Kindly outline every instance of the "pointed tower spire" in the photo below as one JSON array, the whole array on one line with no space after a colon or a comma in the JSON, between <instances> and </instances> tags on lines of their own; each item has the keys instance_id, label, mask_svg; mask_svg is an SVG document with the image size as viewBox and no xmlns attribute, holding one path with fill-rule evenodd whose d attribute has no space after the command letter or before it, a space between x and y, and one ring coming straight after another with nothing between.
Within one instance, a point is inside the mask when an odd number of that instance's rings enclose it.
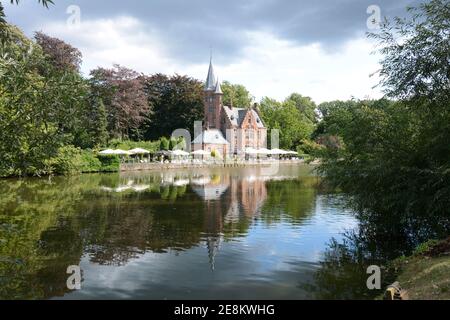
<instances>
[{"instance_id":1,"label":"pointed tower spire","mask_svg":"<svg viewBox=\"0 0 450 320\"><path fill-rule=\"evenodd\" d=\"M221 84L218 77L217 80L215 87L215 94L223 94L221 87Z\"/></svg>"},{"instance_id":2,"label":"pointed tower spire","mask_svg":"<svg viewBox=\"0 0 450 320\"><path fill-rule=\"evenodd\" d=\"M213 64L212 61L212 54L211 54L209 67L208 74L206 81L205 87L205 91L207 91L211 90L211 91L215 90L215 88L216 82L215 84L216 79L215 77Z\"/></svg>"}]
</instances>

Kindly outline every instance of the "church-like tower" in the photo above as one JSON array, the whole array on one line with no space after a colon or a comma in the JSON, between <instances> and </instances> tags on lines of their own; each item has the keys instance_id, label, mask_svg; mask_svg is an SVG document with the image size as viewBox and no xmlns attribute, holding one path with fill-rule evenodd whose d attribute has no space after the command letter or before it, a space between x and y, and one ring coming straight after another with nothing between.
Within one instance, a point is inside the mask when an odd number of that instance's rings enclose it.
<instances>
[{"instance_id":1,"label":"church-like tower","mask_svg":"<svg viewBox=\"0 0 450 320\"><path fill-rule=\"evenodd\" d=\"M221 126L223 99L223 92L222 92L219 80L215 77L213 64L211 59L207 78L204 90L204 129L216 129L221 130Z\"/></svg>"}]
</instances>

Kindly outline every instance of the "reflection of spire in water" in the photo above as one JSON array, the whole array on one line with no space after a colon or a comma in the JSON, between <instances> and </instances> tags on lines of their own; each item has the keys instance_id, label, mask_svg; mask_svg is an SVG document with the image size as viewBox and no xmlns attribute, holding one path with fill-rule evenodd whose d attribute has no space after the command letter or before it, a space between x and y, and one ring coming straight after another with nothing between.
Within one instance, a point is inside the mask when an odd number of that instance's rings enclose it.
<instances>
[{"instance_id":1,"label":"reflection of spire in water","mask_svg":"<svg viewBox=\"0 0 450 320\"><path fill-rule=\"evenodd\" d=\"M237 201L232 201L229 209L225 217L224 221L226 224L231 223L235 223L239 221L240 214L240 210L239 205Z\"/></svg>"},{"instance_id":2,"label":"reflection of spire in water","mask_svg":"<svg viewBox=\"0 0 450 320\"><path fill-rule=\"evenodd\" d=\"M216 270L215 269L215 258L217 254L220 249L220 245L222 241L222 235L217 235L219 236L208 236L206 242L208 252L209 262L212 271Z\"/></svg>"}]
</instances>

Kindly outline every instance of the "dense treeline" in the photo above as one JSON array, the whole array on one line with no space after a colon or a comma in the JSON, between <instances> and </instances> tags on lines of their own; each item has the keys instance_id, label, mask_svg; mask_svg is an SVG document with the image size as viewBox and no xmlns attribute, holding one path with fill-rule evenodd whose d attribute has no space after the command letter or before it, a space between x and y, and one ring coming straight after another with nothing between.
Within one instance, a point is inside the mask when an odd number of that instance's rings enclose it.
<instances>
[{"instance_id":1,"label":"dense treeline","mask_svg":"<svg viewBox=\"0 0 450 320\"><path fill-rule=\"evenodd\" d=\"M126 145L159 148L160 142L135 144L125 141L130 140L139 141L143 139L156 140L163 136L169 136L175 128L193 128L194 121L203 118L202 87L201 82L185 76L176 75L172 77L161 75L147 76L117 65L110 69L98 68L92 71L89 78L82 77L80 70L82 56L79 50L60 40L37 32L34 40L29 39L16 27L3 24L8 36L0 51L0 152L0 176L39 175L53 173L63 173L72 171L74 167L79 167L77 171L97 171L103 159L97 159L93 152L84 150L97 149L108 146Z\"/></svg>"},{"instance_id":2,"label":"dense treeline","mask_svg":"<svg viewBox=\"0 0 450 320\"><path fill-rule=\"evenodd\" d=\"M6 36L4 45L0 48L0 141L0 176L39 175L53 173L65 173L73 171L98 171L102 161L90 150L121 145L132 145L141 147L168 148L172 145L168 139L158 142L163 137L170 137L174 130L181 128L193 131L195 121L203 120L203 83L187 76L155 74L149 76L119 65L92 70L88 78L81 76L82 53L69 44L40 32L36 33L33 39L29 39L16 27L2 23ZM316 123L315 104L310 99L294 93L282 103L266 98L261 103L261 112L268 127L281 130L281 147L295 149L310 137ZM223 82L224 103L238 107L252 107L254 99L244 86ZM111 168L108 160L104 168ZM131 141L144 141L137 145Z\"/></svg>"}]
</instances>

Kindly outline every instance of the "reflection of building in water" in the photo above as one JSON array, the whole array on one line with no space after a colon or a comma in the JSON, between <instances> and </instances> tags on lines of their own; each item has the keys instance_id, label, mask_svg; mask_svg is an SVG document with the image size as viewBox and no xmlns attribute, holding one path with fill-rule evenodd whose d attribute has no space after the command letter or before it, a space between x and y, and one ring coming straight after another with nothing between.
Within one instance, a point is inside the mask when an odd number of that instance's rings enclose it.
<instances>
[{"instance_id":1,"label":"reflection of building in water","mask_svg":"<svg viewBox=\"0 0 450 320\"><path fill-rule=\"evenodd\" d=\"M260 211L267 197L267 191L265 182L259 179L253 179L233 180L230 188L231 206L226 217L225 218L229 221L237 221L241 215L242 215L248 218L253 218L260 215Z\"/></svg>"},{"instance_id":2,"label":"reflection of building in water","mask_svg":"<svg viewBox=\"0 0 450 320\"><path fill-rule=\"evenodd\" d=\"M210 177L202 177L192 180L193 184L192 187L193 191L205 201L206 211L205 209L204 225L205 243L208 251L209 261L213 271L215 268L215 259L226 232L233 232L238 229L240 223L247 225L247 223L260 214L261 209L267 197L267 191L265 181L261 179L249 179L233 178L229 175L221 175Z\"/></svg>"},{"instance_id":3,"label":"reflection of building in water","mask_svg":"<svg viewBox=\"0 0 450 320\"><path fill-rule=\"evenodd\" d=\"M221 183L217 184L213 183L201 184L196 184L194 183L192 187L193 191L205 201L220 200L221 196L226 192L230 184L226 183Z\"/></svg>"}]
</instances>

